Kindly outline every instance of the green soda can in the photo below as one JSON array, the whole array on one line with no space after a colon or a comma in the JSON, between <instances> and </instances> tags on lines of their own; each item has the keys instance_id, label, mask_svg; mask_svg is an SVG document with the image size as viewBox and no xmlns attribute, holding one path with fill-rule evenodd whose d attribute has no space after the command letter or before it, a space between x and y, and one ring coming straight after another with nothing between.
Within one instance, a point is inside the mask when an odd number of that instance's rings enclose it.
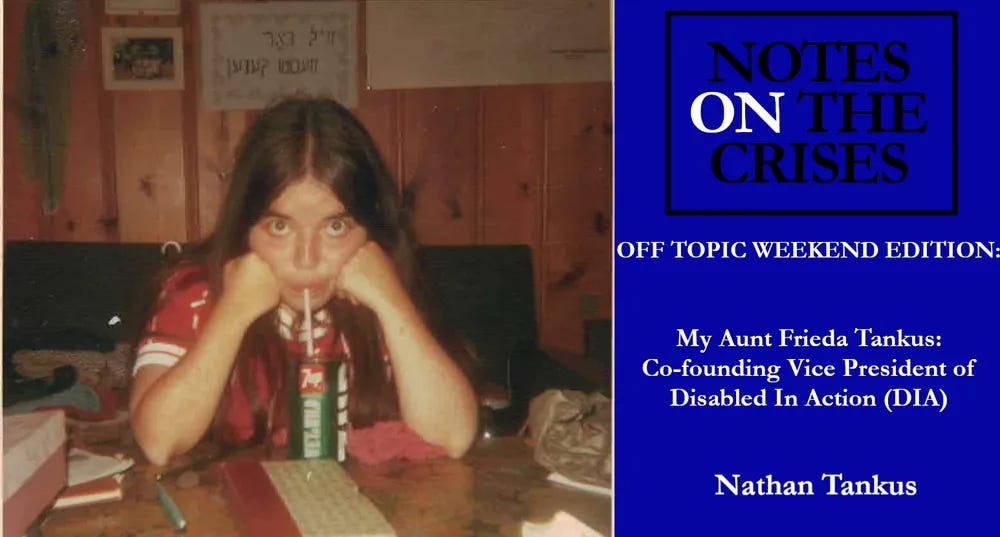
<instances>
[{"instance_id":1,"label":"green soda can","mask_svg":"<svg viewBox=\"0 0 1000 537\"><path fill-rule=\"evenodd\" d=\"M344 428L339 426L340 418L337 411L341 391L345 399L344 409L346 410L346 392L345 369L341 361L302 360L296 365L296 385L292 392L292 401L289 425L289 459L335 458L339 461L343 461L345 456L345 440ZM346 411L344 420L346 425Z\"/></svg>"}]
</instances>

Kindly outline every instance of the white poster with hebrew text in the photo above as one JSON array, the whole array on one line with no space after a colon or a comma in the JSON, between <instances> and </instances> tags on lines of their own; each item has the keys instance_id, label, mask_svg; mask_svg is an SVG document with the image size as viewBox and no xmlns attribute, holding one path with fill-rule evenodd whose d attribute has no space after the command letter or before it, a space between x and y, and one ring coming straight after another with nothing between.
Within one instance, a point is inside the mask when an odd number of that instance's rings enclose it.
<instances>
[{"instance_id":1,"label":"white poster with hebrew text","mask_svg":"<svg viewBox=\"0 0 1000 537\"><path fill-rule=\"evenodd\" d=\"M357 3L352 1L323 2L202 3L200 8L202 92L203 107L214 110L233 109L261 109L285 96L298 94L333 98L348 107L355 107L357 99Z\"/></svg>"}]
</instances>

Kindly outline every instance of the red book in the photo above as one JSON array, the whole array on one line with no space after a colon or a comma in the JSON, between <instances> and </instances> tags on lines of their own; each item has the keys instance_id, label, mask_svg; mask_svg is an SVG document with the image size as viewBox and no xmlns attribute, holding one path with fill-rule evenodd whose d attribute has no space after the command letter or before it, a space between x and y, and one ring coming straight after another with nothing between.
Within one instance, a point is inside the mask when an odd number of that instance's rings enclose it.
<instances>
[{"instance_id":1,"label":"red book","mask_svg":"<svg viewBox=\"0 0 1000 537\"><path fill-rule=\"evenodd\" d=\"M269 477L259 463L254 461L234 461L221 463L229 499L242 524L243 534L249 537L297 537L301 535L297 526L286 509L283 501L271 484Z\"/></svg>"},{"instance_id":2,"label":"red book","mask_svg":"<svg viewBox=\"0 0 1000 537\"><path fill-rule=\"evenodd\" d=\"M81 483L66 488L57 498L52 509L59 509L83 505L88 505L121 500L123 496L122 485L115 476L107 476L93 480Z\"/></svg>"}]
</instances>

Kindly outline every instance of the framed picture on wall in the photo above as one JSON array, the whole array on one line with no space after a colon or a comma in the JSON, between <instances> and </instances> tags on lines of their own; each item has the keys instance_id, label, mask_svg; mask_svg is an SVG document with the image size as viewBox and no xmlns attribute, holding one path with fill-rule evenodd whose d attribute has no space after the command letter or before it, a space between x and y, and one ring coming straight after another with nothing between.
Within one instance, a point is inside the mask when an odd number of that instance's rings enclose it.
<instances>
[{"instance_id":1,"label":"framed picture on wall","mask_svg":"<svg viewBox=\"0 0 1000 537\"><path fill-rule=\"evenodd\" d=\"M108 90L179 90L184 88L184 75L182 29L178 27L155 28L149 27L104 27L102 31L102 56L104 87Z\"/></svg>"}]
</instances>

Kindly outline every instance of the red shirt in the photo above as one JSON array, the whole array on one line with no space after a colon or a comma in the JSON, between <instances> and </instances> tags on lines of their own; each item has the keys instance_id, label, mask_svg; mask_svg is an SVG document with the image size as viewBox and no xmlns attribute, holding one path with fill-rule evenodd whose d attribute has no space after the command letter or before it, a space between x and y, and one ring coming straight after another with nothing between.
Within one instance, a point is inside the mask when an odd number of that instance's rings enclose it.
<instances>
[{"instance_id":1,"label":"red shirt","mask_svg":"<svg viewBox=\"0 0 1000 537\"><path fill-rule=\"evenodd\" d=\"M181 360L197 340L213 305L206 272L202 266L185 265L167 279L159 296L156 310L147 322L139 344L133 374L145 365L156 364L171 367ZM401 422L382 422L369 428L356 430L348 424L347 451L365 462L375 462L392 458L421 459L445 454L441 448L428 444ZM254 433L254 413L251 398L235 374L231 374L226 395L223 399L221 433L226 441L239 444L250 440ZM287 443L287 406L275 401L276 387L270 385L265 358L262 354L249 357L256 394L266 394L267 413L271 426L271 443L281 447ZM314 313L312 326L315 350L322 355L346 359L349 391L351 384L350 350L346 340L334 330L328 311L324 309ZM308 336L304 327L294 325L295 313L283 306L275 311L275 325L285 345L288 356L305 355ZM387 353L383 353L387 376L391 378L391 367Z\"/></svg>"}]
</instances>

